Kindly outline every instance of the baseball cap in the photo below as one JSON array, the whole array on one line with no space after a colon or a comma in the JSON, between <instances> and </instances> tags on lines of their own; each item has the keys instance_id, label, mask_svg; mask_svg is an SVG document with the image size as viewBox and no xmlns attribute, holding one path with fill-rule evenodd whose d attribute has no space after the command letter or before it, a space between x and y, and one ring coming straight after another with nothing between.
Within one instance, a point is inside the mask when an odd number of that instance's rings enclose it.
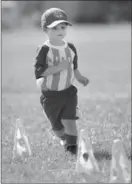
<instances>
[{"instance_id":1,"label":"baseball cap","mask_svg":"<svg viewBox=\"0 0 132 184\"><path fill-rule=\"evenodd\" d=\"M51 8L47 10L43 13L43 14L41 18L41 24L43 29L45 27L52 28L61 23L65 23L71 26L73 25L69 22L68 21L66 13L62 10L58 8Z\"/></svg>"}]
</instances>

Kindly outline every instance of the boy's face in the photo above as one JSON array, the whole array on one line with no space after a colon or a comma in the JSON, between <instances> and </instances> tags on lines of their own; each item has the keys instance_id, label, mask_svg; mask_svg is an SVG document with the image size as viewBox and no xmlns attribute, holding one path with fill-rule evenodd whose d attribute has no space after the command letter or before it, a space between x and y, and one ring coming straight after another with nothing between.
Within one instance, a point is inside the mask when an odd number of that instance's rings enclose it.
<instances>
[{"instance_id":1,"label":"boy's face","mask_svg":"<svg viewBox=\"0 0 132 184\"><path fill-rule=\"evenodd\" d=\"M52 28L47 28L47 31L46 32L49 38L49 39L56 40L64 40L62 39L66 36L67 30L67 25L64 23L60 23L62 24L59 24L56 26Z\"/></svg>"}]
</instances>

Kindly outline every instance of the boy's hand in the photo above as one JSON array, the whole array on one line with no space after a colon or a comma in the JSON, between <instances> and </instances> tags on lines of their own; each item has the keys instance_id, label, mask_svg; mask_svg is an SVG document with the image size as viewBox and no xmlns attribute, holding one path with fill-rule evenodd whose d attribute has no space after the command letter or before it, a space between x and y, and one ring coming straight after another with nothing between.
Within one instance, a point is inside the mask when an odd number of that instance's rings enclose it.
<instances>
[{"instance_id":1,"label":"boy's hand","mask_svg":"<svg viewBox=\"0 0 132 184\"><path fill-rule=\"evenodd\" d=\"M43 71L45 72L41 74L42 77L49 76L47 75L52 75L58 73L63 70L67 69L69 65L69 62L68 61L63 59L60 63L54 66L50 66L50 67L45 70L47 71Z\"/></svg>"},{"instance_id":2,"label":"boy's hand","mask_svg":"<svg viewBox=\"0 0 132 184\"><path fill-rule=\"evenodd\" d=\"M88 78L84 77L85 76L80 76L78 80L79 82L85 86L89 84L89 82Z\"/></svg>"},{"instance_id":3,"label":"boy's hand","mask_svg":"<svg viewBox=\"0 0 132 184\"><path fill-rule=\"evenodd\" d=\"M41 89L41 87L44 81L44 78L43 77L38 79L37 78L36 82L38 89Z\"/></svg>"},{"instance_id":4,"label":"boy's hand","mask_svg":"<svg viewBox=\"0 0 132 184\"><path fill-rule=\"evenodd\" d=\"M74 71L74 75L76 79L76 80L85 86L88 84L89 84L89 82L88 78L85 77L81 75L80 71L77 69Z\"/></svg>"},{"instance_id":5,"label":"boy's hand","mask_svg":"<svg viewBox=\"0 0 132 184\"><path fill-rule=\"evenodd\" d=\"M63 70L67 69L69 65L68 61L63 59L59 64L58 67L62 69Z\"/></svg>"}]
</instances>

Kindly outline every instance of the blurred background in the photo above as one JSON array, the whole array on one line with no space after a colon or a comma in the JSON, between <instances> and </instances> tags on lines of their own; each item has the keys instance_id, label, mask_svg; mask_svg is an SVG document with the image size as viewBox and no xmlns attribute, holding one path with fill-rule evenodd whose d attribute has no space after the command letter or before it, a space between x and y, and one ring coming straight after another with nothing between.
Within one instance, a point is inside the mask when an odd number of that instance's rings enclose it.
<instances>
[{"instance_id":1,"label":"blurred background","mask_svg":"<svg viewBox=\"0 0 132 184\"><path fill-rule=\"evenodd\" d=\"M74 44L77 49L79 60L79 70L92 81L87 89L80 86L81 96L86 97L91 94L98 93L110 95L114 93L121 93L126 94L130 88L131 64L131 1L123 0L125 1L116 1L110 0L108 1L2 1L2 86L3 92L21 92L36 93L37 90L35 82L34 69L33 65L36 57L36 51L39 45L44 43L46 37L41 28L41 16L46 9L53 7L57 7L63 9L67 13L69 21L73 22L73 26L68 28L68 33L66 39Z\"/></svg>"},{"instance_id":2,"label":"blurred background","mask_svg":"<svg viewBox=\"0 0 132 184\"><path fill-rule=\"evenodd\" d=\"M114 0L111 0L107 1L2 1L2 30L13 29L17 27L25 26L26 25L31 26L31 25L35 26L40 27L40 18L45 9L53 7L63 8L61 9L65 10L68 15L70 20L76 23L103 23L107 24L111 23L130 22L131 20L131 1L124 0L124 1L117 0L113 1Z\"/></svg>"}]
</instances>

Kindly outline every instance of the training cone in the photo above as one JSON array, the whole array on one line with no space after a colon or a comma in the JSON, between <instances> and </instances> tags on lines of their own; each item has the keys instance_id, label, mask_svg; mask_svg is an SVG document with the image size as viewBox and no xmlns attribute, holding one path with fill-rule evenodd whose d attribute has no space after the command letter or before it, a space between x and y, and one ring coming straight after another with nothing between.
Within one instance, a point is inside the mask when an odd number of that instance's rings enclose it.
<instances>
[{"instance_id":1,"label":"training cone","mask_svg":"<svg viewBox=\"0 0 132 184\"><path fill-rule=\"evenodd\" d=\"M21 120L19 119L17 119L16 122L15 132L14 139L13 155L13 159L14 158L16 154L20 156L22 156L25 151L26 154L26 151L29 155L30 157L31 155L31 149L29 144L27 135L26 134Z\"/></svg>"},{"instance_id":2,"label":"training cone","mask_svg":"<svg viewBox=\"0 0 132 184\"><path fill-rule=\"evenodd\" d=\"M110 169L110 182L108 183L130 183L131 181L131 170L129 161L126 155L125 150L123 144L123 142L121 140L117 139L113 141L112 152L111 171Z\"/></svg>"},{"instance_id":3,"label":"training cone","mask_svg":"<svg viewBox=\"0 0 132 184\"><path fill-rule=\"evenodd\" d=\"M100 171L99 168L98 164L94 156L94 155L91 143L90 144L90 140L88 136L84 130L81 130L80 133L80 137L78 147L78 152L76 166L76 172L81 173L85 173L98 172Z\"/></svg>"}]
</instances>

